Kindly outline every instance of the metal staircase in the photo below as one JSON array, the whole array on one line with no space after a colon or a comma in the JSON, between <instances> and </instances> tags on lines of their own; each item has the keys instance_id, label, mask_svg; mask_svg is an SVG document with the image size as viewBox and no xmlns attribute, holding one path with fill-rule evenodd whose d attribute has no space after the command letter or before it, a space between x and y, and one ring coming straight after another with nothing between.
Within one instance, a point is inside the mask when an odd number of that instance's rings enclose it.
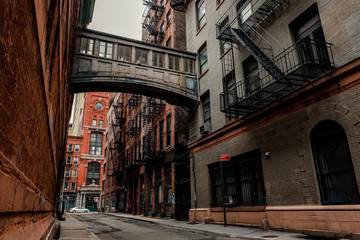
<instances>
[{"instance_id":1,"label":"metal staircase","mask_svg":"<svg viewBox=\"0 0 360 240\"><path fill-rule=\"evenodd\" d=\"M268 40L263 36L266 34L271 37L272 42L280 43L263 28L266 24L270 24L278 12L286 10L284 4L290 4L290 0L237 0L225 13L219 20L216 25L217 39L241 45L248 51L261 66L257 71L237 82L234 74L234 84L230 86L224 84L224 92L220 94L221 111L229 114L242 115L246 115L271 103L302 86L307 83L312 79L331 69L334 65L331 52L331 44L320 42L305 40L297 42L292 46L286 48L279 54L274 57L272 51L272 47ZM266 54L264 50L270 50L270 54ZM253 83L256 89L250 89ZM259 34L260 30L263 34ZM223 74L223 78L227 73Z\"/></svg>"},{"instance_id":2,"label":"metal staircase","mask_svg":"<svg viewBox=\"0 0 360 240\"><path fill-rule=\"evenodd\" d=\"M143 0L143 3L146 7L143 13L142 19L141 23L142 23L143 28L145 28L148 34L147 39L144 40L147 42L153 42L150 40L150 36L154 36L153 43L159 43L163 38L165 34L160 30L157 29L158 25L158 23L164 11L164 6L157 4L158 0Z\"/></svg>"}]
</instances>

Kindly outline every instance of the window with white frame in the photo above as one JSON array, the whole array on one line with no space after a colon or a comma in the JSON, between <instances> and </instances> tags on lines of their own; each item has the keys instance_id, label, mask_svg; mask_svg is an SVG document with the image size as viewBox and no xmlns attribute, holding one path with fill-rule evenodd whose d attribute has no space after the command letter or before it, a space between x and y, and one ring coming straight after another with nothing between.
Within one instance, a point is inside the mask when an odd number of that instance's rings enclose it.
<instances>
[{"instance_id":1,"label":"window with white frame","mask_svg":"<svg viewBox=\"0 0 360 240\"><path fill-rule=\"evenodd\" d=\"M78 164L78 157L74 157L74 161L73 159L74 164Z\"/></svg>"},{"instance_id":2,"label":"window with white frame","mask_svg":"<svg viewBox=\"0 0 360 240\"><path fill-rule=\"evenodd\" d=\"M67 182L64 183L64 187L63 191L68 191L68 189L69 183Z\"/></svg>"},{"instance_id":3,"label":"window with white frame","mask_svg":"<svg viewBox=\"0 0 360 240\"><path fill-rule=\"evenodd\" d=\"M103 120L99 120L99 128L103 128Z\"/></svg>"},{"instance_id":4,"label":"window with white frame","mask_svg":"<svg viewBox=\"0 0 360 240\"><path fill-rule=\"evenodd\" d=\"M71 157L69 155L66 160L66 164L71 164Z\"/></svg>"},{"instance_id":5,"label":"window with white frame","mask_svg":"<svg viewBox=\"0 0 360 240\"><path fill-rule=\"evenodd\" d=\"M104 42L100 41L99 56L101 57L112 58L113 54L113 45L112 43Z\"/></svg>"},{"instance_id":6,"label":"window with white frame","mask_svg":"<svg viewBox=\"0 0 360 240\"><path fill-rule=\"evenodd\" d=\"M73 144L69 144L68 147L68 151L72 152L73 150Z\"/></svg>"},{"instance_id":7,"label":"window with white frame","mask_svg":"<svg viewBox=\"0 0 360 240\"><path fill-rule=\"evenodd\" d=\"M89 153L95 155L100 155L102 154L102 150L103 134L100 132L92 132L90 136L90 149Z\"/></svg>"},{"instance_id":8,"label":"window with white frame","mask_svg":"<svg viewBox=\"0 0 360 240\"><path fill-rule=\"evenodd\" d=\"M92 121L92 126L95 127L97 126L97 121L98 120L94 119Z\"/></svg>"},{"instance_id":9,"label":"window with white frame","mask_svg":"<svg viewBox=\"0 0 360 240\"><path fill-rule=\"evenodd\" d=\"M69 169L65 169L65 177L70 177L70 170Z\"/></svg>"},{"instance_id":10,"label":"window with white frame","mask_svg":"<svg viewBox=\"0 0 360 240\"><path fill-rule=\"evenodd\" d=\"M71 187L70 191L75 191L76 187L76 183L74 182L72 182L71 185Z\"/></svg>"},{"instance_id":11,"label":"window with white frame","mask_svg":"<svg viewBox=\"0 0 360 240\"><path fill-rule=\"evenodd\" d=\"M72 177L76 177L77 175L77 170L73 169L72 172Z\"/></svg>"},{"instance_id":12,"label":"window with white frame","mask_svg":"<svg viewBox=\"0 0 360 240\"><path fill-rule=\"evenodd\" d=\"M80 150L80 145L76 144L75 147L75 152L79 152Z\"/></svg>"}]
</instances>

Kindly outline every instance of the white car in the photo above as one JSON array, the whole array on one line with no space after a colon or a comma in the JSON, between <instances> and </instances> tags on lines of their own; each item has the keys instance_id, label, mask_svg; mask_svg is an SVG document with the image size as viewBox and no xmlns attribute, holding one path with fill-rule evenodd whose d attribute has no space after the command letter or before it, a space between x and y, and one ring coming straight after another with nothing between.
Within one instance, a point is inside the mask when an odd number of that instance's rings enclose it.
<instances>
[{"instance_id":1,"label":"white car","mask_svg":"<svg viewBox=\"0 0 360 240\"><path fill-rule=\"evenodd\" d=\"M89 209L84 208L80 207L76 207L72 208L68 211L71 213L89 213Z\"/></svg>"}]
</instances>

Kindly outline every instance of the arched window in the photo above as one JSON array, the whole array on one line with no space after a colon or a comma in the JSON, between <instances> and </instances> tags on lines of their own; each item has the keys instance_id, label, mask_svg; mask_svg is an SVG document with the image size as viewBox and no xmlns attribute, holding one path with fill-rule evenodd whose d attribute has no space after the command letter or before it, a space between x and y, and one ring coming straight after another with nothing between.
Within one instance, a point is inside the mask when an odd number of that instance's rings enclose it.
<instances>
[{"instance_id":1,"label":"arched window","mask_svg":"<svg viewBox=\"0 0 360 240\"><path fill-rule=\"evenodd\" d=\"M99 185L100 173L100 164L96 162L92 162L88 164L87 172L87 176L86 183L88 185L92 184L93 182L98 185Z\"/></svg>"},{"instance_id":2,"label":"arched window","mask_svg":"<svg viewBox=\"0 0 360 240\"><path fill-rule=\"evenodd\" d=\"M89 154L97 155L101 155L102 154L102 150L103 134L100 132L92 132L90 137L90 141Z\"/></svg>"},{"instance_id":3,"label":"arched window","mask_svg":"<svg viewBox=\"0 0 360 240\"><path fill-rule=\"evenodd\" d=\"M325 120L318 123L313 129L311 133L311 140L312 148L320 191L323 204L356 204L360 203L360 198L358 186L356 180L353 166L347 140L346 134L342 127L337 122L330 120Z\"/></svg>"}]
</instances>

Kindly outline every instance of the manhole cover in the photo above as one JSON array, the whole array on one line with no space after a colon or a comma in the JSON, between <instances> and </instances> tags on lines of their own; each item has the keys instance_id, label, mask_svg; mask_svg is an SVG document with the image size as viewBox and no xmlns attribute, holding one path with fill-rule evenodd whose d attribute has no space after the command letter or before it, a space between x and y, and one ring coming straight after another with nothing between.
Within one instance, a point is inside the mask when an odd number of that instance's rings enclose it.
<instances>
[{"instance_id":1,"label":"manhole cover","mask_svg":"<svg viewBox=\"0 0 360 240\"><path fill-rule=\"evenodd\" d=\"M273 238L277 238L280 236L272 235L266 235L264 236L260 236L263 238L270 238L268 239Z\"/></svg>"}]
</instances>

